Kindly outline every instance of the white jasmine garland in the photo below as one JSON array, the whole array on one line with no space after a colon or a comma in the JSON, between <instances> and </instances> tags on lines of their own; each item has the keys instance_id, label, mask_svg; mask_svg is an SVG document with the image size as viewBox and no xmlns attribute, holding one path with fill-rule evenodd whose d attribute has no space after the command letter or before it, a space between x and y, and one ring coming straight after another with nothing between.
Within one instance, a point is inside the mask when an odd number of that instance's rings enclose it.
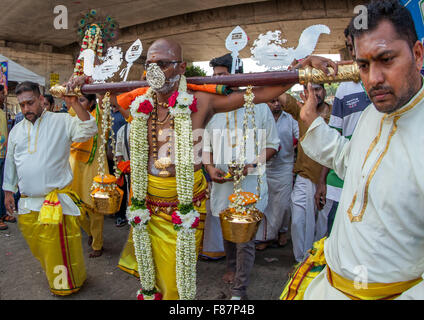
<instances>
[{"instance_id":1,"label":"white jasmine garland","mask_svg":"<svg viewBox=\"0 0 424 320\"><path fill-rule=\"evenodd\" d=\"M133 228L133 239L136 259L137 261L140 279L141 286L143 289L143 291L150 291L154 290L155 286L155 274L153 258L152 253L150 236L147 230L147 226L143 224L140 228ZM139 272L142 271L142 273Z\"/></svg>"},{"instance_id":2,"label":"white jasmine garland","mask_svg":"<svg viewBox=\"0 0 424 320\"><path fill-rule=\"evenodd\" d=\"M243 137L241 145L240 152L237 162L238 166L235 170L235 175L234 188L233 193L237 195L243 191L242 188L242 182L245 177L243 174L246 158L245 153L248 136L248 126L249 118L252 123L253 130L254 134L255 152L259 153L259 144L257 136L257 129L255 119L255 105L253 101L255 97L250 86L246 90L244 97L245 104L244 105L245 111L243 119ZM230 208L234 208L236 212L244 215L246 211L243 197L239 196L236 196L234 200L230 205ZM254 206L259 202L260 198L260 188L262 181L263 168L264 164L260 160L257 165L258 165L257 190L258 199ZM256 154L256 159L258 156Z\"/></svg>"},{"instance_id":3,"label":"white jasmine garland","mask_svg":"<svg viewBox=\"0 0 424 320\"><path fill-rule=\"evenodd\" d=\"M184 300L195 298L196 290L196 264L197 258L195 234L195 228L191 227L201 215L193 208L194 162L191 111L189 107L194 103L195 99L193 95L187 93L187 84L185 76L181 76L175 107L170 107L170 113L174 116L175 142L175 160L177 191L179 206L185 210L175 211L182 223L177 225L176 267L177 286L180 298ZM153 106L153 90L149 89L145 95L136 97L130 106L133 119L130 132L131 148L131 178L134 198L137 202L142 204L140 208L133 205L128 212L128 216L134 224L134 218L139 217L144 223L140 222L133 230L134 245L143 291L153 291L155 283L155 273L150 240L146 227L148 221L145 203L148 179L148 150L147 122L150 115L139 111L140 104L149 101ZM150 294L146 294L143 298L148 298Z\"/></svg>"},{"instance_id":4,"label":"white jasmine garland","mask_svg":"<svg viewBox=\"0 0 424 320\"><path fill-rule=\"evenodd\" d=\"M147 224L150 219L150 212L145 206L145 199L147 190L148 160L149 151L148 140L148 126L147 121L150 115L138 111L140 104L147 100L153 105L152 95L153 91L149 89L145 95L136 97L130 106L130 108L133 119L130 130L131 168L131 177L134 201L132 205L127 211L127 218L129 222L133 227L133 237L135 252L142 290L151 293L155 288L155 268L152 253L150 236L147 230ZM140 222L136 223L136 218L140 218Z\"/></svg>"},{"instance_id":5,"label":"white jasmine garland","mask_svg":"<svg viewBox=\"0 0 424 320\"><path fill-rule=\"evenodd\" d=\"M192 104L194 99L193 95L189 94L186 92L180 92L178 97L177 98L177 104L180 108L184 108L185 109Z\"/></svg>"},{"instance_id":6,"label":"white jasmine garland","mask_svg":"<svg viewBox=\"0 0 424 320\"><path fill-rule=\"evenodd\" d=\"M147 209L134 208L134 206L130 206L127 210L126 216L128 221L132 225L134 229L140 229L149 222L151 218L150 215L150 211Z\"/></svg>"},{"instance_id":7,"label":"white jasmine garland","mask_svg":"<svg viewBox=\"0 0 424 320\"><path fill-rule=\"evenodd\" d=\"M179 92L175 107L170 108L174 118L175 142L175 161L177 188L177 193L180 206L192 204L194 181L194 170L193 165L194 161L192 129L191 112L189 106L193 103L194 99L193 95L186 93L187 85L186 78L183 76L180 81ZM177 233L176 260L176 281L180 299L185 300L190 300L195 298L196 290L196 264L197 258L195 242L195 229L190 228L198 214L194 209L186 213L176 212L181 217L182 227Z\"/></svg>"},{"instance_id":8,"label":"white jasmine garland","mask_svg":"<svg viewBox=\"0 0 424 320\"><path fill-rule=\"evenodd\" d=\"M176 280L180 299L185 300L194 300L196 293L196 266L197 256L196 252L195 229L190 229L182 228L177 234L176 253L177 251L176 262Z\"/></svg>"}]
</instances>

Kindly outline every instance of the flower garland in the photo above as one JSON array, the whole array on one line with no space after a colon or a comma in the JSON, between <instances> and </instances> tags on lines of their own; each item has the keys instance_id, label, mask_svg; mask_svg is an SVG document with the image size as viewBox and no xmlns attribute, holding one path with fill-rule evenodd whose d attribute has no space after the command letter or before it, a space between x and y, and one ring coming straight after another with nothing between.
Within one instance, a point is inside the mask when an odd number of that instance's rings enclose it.
<instances>
[{"instance_id":1,"label":"flower garland","mask_svg":"<svg viewBox=\"0 0 424 320\"><path fill-rule=\"evenodd\" d=\"M130 136L130 149L132 150L131 165L131 178L133 190L132 204L127 210L127 217L129 224L133 226L133 238L136 257L139 271L141 286L142 289L137 292L137 299L142 300L155 299L159 297L155 288L155 268L151 248L151 243L149 234L147 230L147 224L150 219L151 213L146 207L145 200L147 189L147 178L148 156L149 151L147 138L148 130L147 120L153 108L153 91L149 90L146 95L137 97L133 102L131 106L131 111L133 118L131 125Z\"/></svg>"},{"instance_id":2,"label":"flower garland","mask_svg":"<svg viewBox=\"0 0 424 320\"><path fill-rule=\"evenodd\" d=\"M256 152L259 152L259 145L255 120L255 105L253 101L255 97L250 85L246 90L244 97L245 104L244 105L245 111L243 119L243 140L241 144L240 153L238 159L232 165L234 168L234 189L233 193L234 197L229 206L231 208L238 214L244 215L247 214L246 209L245 197L243 196L242 183L245 177L243 173L245 165L246 157L245 153L248 135L248 121L251 120L254 134L254 143ZM256 192L257 190L257 199L256 204L261 199L260 194L260 188L262 181L263 165L261 161L258 161L258 174ZM255 207L254 203L253 207Z\"/></svg>"},{"instance_id":3,"label":"flower garland","mask_svg":"<svg viewBox=\"0 0 424 320\"><path fill-rule=\"evenodd\" d=\"M175 162L178 200L179 200L178 210L172 214L172 220L177 231L176 262L176 280L180 299L194 299L196 292L196 266L197 256L196 252L195 229L200 221L200 214L194 209L193 202L194 173L193 166L194 161L191 113L197 111L197 99L192 95L187 93L187 84L185 76L181 76L179 88L168 100L171 115L174 116L175 134ZM131 162L131 178L134 196L133 203L127 214L129 222L137 226L142 225L144 227L135 227L133 234L142 290L138 292L138 299L146 299L146 297L157 297L154 285L155 274L153 258L151 252L151 244L146 228L149 219L142 219L139 215L135 216L131 214L133 210L146 217L148 210L145 203L148 179L148 151L147 122L154 107L154 91L150 88L145 95L136 97L130 106L133 119L131 126L130 135L132 155Z\"/></svg>"}]
</instances>

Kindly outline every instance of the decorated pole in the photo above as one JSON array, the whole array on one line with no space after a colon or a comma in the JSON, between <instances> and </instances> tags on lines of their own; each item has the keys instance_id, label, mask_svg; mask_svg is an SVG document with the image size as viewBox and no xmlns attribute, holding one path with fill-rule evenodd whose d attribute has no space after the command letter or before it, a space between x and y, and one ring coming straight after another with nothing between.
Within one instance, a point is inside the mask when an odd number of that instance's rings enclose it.
<instances>
[{"instance_id":1,"label":"decorated pole","mask_svg":"<svg viewBox=\"0 0 424 320\"><path fill-rule=\"evenodd\" d=\"M328 76L321 70L308 67L292 71L277 71L256 73L244 74L236 74L225 76L195 77L187 78L187 83L199 85L208 84L225 85L229 87L252 86L266 86L288 84L297 84L295 83L305 84L310 82L315 83L325 83L351 81L359 82L359 68L355 62L350 64L340 64L338 67L338 72L336 76ZM54 86L50 90L51 94L56 97L60 97L66 95L99 94L109 92L112 94L126 92L142 87L149 87L147 81L130 81L126 82L106 83L90 84L86 84L76 90L71 94L66 92L66 87L59 85Z\"/></svg>"}]
</instances>

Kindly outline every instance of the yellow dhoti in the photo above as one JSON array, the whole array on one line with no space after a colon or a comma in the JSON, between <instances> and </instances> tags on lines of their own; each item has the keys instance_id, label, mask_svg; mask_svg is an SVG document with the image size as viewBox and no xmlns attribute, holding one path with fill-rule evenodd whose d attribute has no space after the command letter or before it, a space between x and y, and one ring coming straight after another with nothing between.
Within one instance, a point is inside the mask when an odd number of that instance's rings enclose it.
<instances>
[{"instance_id":1,"label":"yellow dhoti","mask_svg":"<svg viewBox=\"0 0 424 320\"><path fill-rule=\"evenodd\" d=\"M304 299L307 289L318 279L321 284L325 283L335 289L338 295L337 299L340 299L340 292L345 299L358 300L391 300L396 298L405 291L422 281L422 278L415 279L401 282L391 283L366 283L366 286L362 286L354 281L345 278L332 271L326 264L324 252L324 243L325 237L319 241L315 242L309 256L298 266L289 279L280 297L281 300L300 300ZM330 292L330 296L325 295L317 299L336 299L336 297L332 297ZM316 291L325 292L325 287L321 287ZM323 273L327 276L322 278Z\"/></svg>"},{"instance_id":2,"label":"yellow dhoti","mask_svg":"<svg viewBox=\"0 0 424 320\"><path fill-rule=\"evenodd\" d=\"M71 146L71 151L69 160L73 175L73 180L71 186L72 190L78 194L82 201L85 210L89 219L79 219L81 226L88 236L93 238L91 246L93 250L102 250L103 246L103 237L104 215L94 212L94 201L91 197L91 189L93 182L93 178L98 175L99 169L99 162L100 152L98 151L99 145L98 136L97 135L85 142L79 143L74 142ZM98 126L98 131L101 132L101 113L97 105L91 113L96 119ZM105 154L102 161L105 166L105 173L110 172Z\"/></svg>"},{"instance_id":3,"label":"yellow dhoti","mask_svg":"<svg viewBox=\"0 0 424 320\"><path fill-rule=\"evenodd\" d=\"M32 211L31 213L19 215L18 220L19 227L33 255L39 260L48 280L51 292L57 295L65 296L79 291L86 278L86 272L82 249L80 228L77 216L63 215L62 223L58 224L41 224L38 222L39 212Z\"/></svg>"},{"instance_id":4,"label":"yellow dhoti","mask_svg":"<svg viewBox=\"0 0 424 320\"><path fill-rule=\"evenodd\" d=\"M148 187L146 199L146 204L154 213L149 221L148 228L151 240L153 257L156 269L156 286L163 295L163 300L175 300L179 299L176 281L176 245L177 233L172 222L171 215L177 208L178 203L175 177L162 178L149 175L148 180ZM193 197L194 208L200 213L200 222L196 232L196 247L197 253L200 251L203 234L204 225L206 210L206 198L207 182L201 169L195 173ZM134 245L132 237L132 227L131 229L128 240L121 256L118 267L122 270L139 278L138 267L134 251Z\"/></svg>"}]
</instances>

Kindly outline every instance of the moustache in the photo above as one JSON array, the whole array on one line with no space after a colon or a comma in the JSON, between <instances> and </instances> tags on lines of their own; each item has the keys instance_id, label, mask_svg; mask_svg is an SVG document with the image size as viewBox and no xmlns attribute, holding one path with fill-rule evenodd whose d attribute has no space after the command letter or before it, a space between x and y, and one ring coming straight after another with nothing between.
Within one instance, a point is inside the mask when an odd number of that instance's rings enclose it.
<instances>
[{"instance_id":1,"label":"moustache","mask_svg":"<svg viewBox=\"0 0 424 320\"><path fill-rule=\"evenodd\" d=\"M375 86L377 87L372 87L369 91L370 98L371 97L375 97L373 96L384 94L393 93L393 89L391 87L387 86Z\"/></svg>"}]
</instances>

